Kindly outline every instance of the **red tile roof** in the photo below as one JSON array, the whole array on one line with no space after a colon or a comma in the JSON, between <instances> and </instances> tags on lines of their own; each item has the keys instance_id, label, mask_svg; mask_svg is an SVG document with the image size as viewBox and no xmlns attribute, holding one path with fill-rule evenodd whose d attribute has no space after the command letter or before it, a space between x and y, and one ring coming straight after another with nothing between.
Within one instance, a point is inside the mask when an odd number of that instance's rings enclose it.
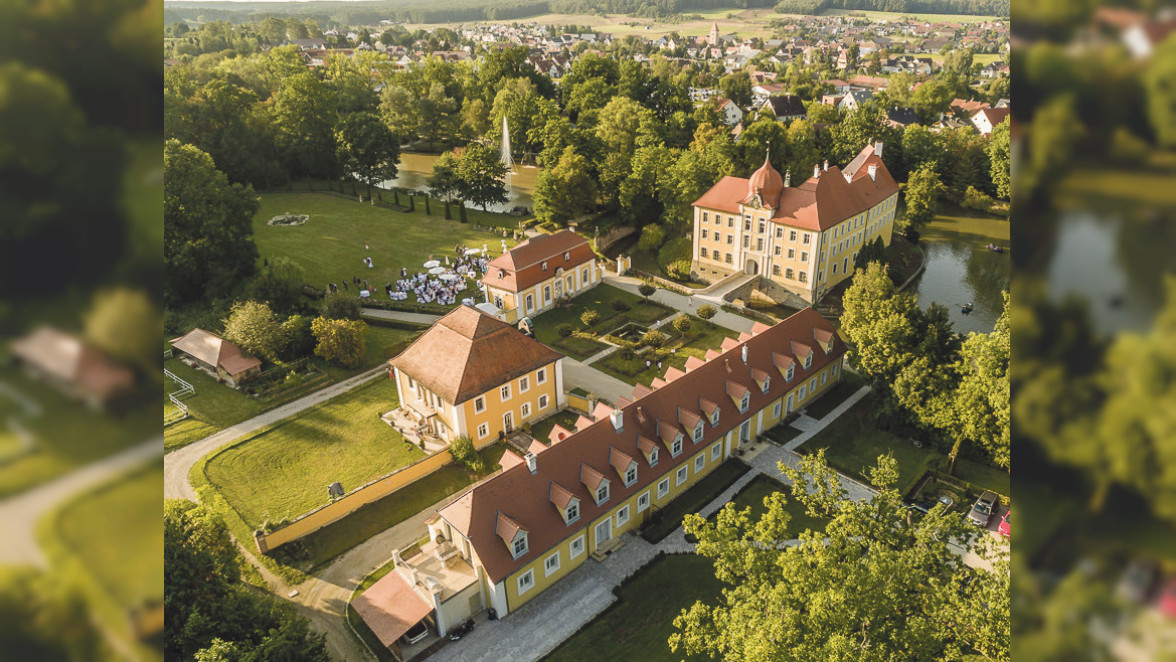
<instances>
[{"instance_id":1,"label":"red tile roof","mask_svg":"<svg viewBox=\"0 0 1176 662\"><path fill-rule=\"evenodd\" d=\"M532 237L489 263L488 269L480 282L495 288L518 293L554 276L557 269L571 270L596 258L588 240L569 230L562 230L554 234ZM542 268L546 262L547 269ZM566 252L568 259L563 258Z\"/></svg>"},{"instance_id":2,"label":"red tile roof","mask_svg":"<svg viewBox=\"0 0 1176 662\"><path fill-rule=\"evenodd\" d=\"M222 368L231 376L239 374L261 365L260 360L246 353L233 343L203 329L196 328L187 334L170 342L174 348L192 356L206 364Z\"/></svg>"},{"instance_id":3,"label":"red tile roof","mask_svg":"<svg viewBox=\"0 0 1176 662\"><path fill-rule=\"evenodd\" d=\"M427 616L433 610L395 569L353 600L352 604L368 626L385 647L393 646L396 640Z\"/></svg>"},{"instance_id":4,"label":"red tile roof","mask_svg":"<svg viewBox=\"0 0 1176 662\"><path fill-rule=\"evenodd\" d=\"M510 325L484 314L471 306L460 306L439 320L417 340L389 363L450 403L457 405L515 378L560 359L562 355L530 338Z\"/></svg>"},{"instance_id":5,"label":"red tile roof","mask_svg":"<svg viewBox=\"0 0 1176 662\"><path fill-rule=\"evenodd\" d=\"M850 181L846 181L843 171L834 166L807 180L797 187L784 187L776 201L765 199L764 203L773 208L772 220L791 226L817 231L823 230L873 207L899 190L898 184L892 178L881 158L874 154L874 144L864 148L846 168ZM692 204L701 208L739 214L740 204L748 201L751 194L749 179L728 176L723 178ZM876 166L875 178L869 177L869 165Z\"/></svg>"},{"instance_id":6,"label":"red tile roof","mask_svg":"<svg viewBox=\"0 0 1176 662\"><path fill-rule=\"evenodd\" d=\"M791 351L792 343L813 343L814 330L833 333L832 324L809 307L747 340L748 364L741 362L742 345L727 351L720 357L694 369L681 378L647 394L622 409L623 427L618 433L606 417L537 456L537 472L533 474L524 466L515 466L475 486L439 511L441 516L470 540L491 581L499 582L590 523L624 499L642 491L676 469L702 445L714 442L807 378L837 359L846 351L843 342L835 335L831 354L817 353L808 371L797 361L794 380L772 379L768 393L752 388L748 413L741 415L724 392L727 381L748 385L753 384L751 368L777 373L774 355ZM675 458L663 451L655 468L639 460L638 480L628 488L619 480L611 481L610 498L598 507L589 485L597 484L613 458L613 448L634 458L646 458L654 446L659 424L677 425L679 407L693 411L713 412L714 402L721 402L718 426L707 425L703 443L696 446L689 436L684 441L687 450ZM497 532L501 513L529 532L529 551L515 560ZM553 481L581 500L581 518L569 526L549 499Z\"/></svg>"},{"instance_id":7,"label":"red tile roof","mask_svg":"<svg viewBox=\"0 0 1176 662\"><path fill-rule=\"evenodd\" d=\"M72 335L44 325L25 337L12 341L11 348L13 355L60 380L77 386L105 401L120 391L133 387L134 375L129 368L114 363L103 352Z\"/></svg>"}]
</instances>

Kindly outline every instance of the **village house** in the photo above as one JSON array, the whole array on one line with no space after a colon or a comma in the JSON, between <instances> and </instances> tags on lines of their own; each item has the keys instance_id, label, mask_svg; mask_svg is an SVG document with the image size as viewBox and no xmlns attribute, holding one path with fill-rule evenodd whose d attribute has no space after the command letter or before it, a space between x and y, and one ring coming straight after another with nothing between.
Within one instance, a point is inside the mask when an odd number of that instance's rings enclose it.
<instances>
[{"instance_id":1,"label":"village house","mask_svg":"<svg viewBox=\"0 0 1176 662\"><path fill-rule=\"evenodd\" d=\"M867 90L852 90L844 96L836 106L839 111L853 112L858 110L867 103L873 100L873 93Z\"/></svg>"},{"instance_id":2,"label":"village house","mask_svg":"<svg viewBox=\"0 0 1176 662\"><path fill-rule=\"evenodd\" d=\"M186 334L169 342L175 351L186 357L198 367L211 374L219 381L236 387L261 373L261 361L245 352L233 343L203 329L196 328Z\"/></svg>"},{"instance_id":3,"label":"village house","mask_svg":"<svg viewBox=\"0 0 1176 662\"><path fill-rule=\"evenodd\" d=\"M767 98L761 105L761 109L771 112L775 117L777 121L788 123L796 119L801 119L806 116L807 111L802 100L798 97L794 95L781 95Z\"/></svg>"},{"instance_id":4,"label":"village house","mask_svg":"<svg viewBox=\"0 0 1176 662\"><path fill-rule=\"evenodd\" d=\"M842 377L845 346L830 323L809 307L771 327L761 324L707 353L705 360L691 357L682 371L671 368L663 379L635 387L632 399L620 398L615 409L602 404L592 418L581 417L575 431L561 437L553 435L550 447L538 444L522 458L508 451L502 458L503 471L458 495L427 521L428 543L408 554L392 553L396 572L390 573L356 602L361 615L386 644L422 620L442 634L483 609L493 608L499 618L508 616L592 558L599 563L624 543L621 535L634 530L759 435L829 391Z\"/></svg>"},{"instance_id":5,"label":"village house","mask_svg":"<svg viewBox=\"0 0 1176 662\"><path fill-rule=\"evenodd\" d=\"M721 98L717 100L717 108L720 115L728 126L734 126L742 121L744 114L742 110L734 102L727 98Z\"/></svg>"},{"instance_id":6,"label":"village house","mask_svg":"<svg viewBox=\"0 0 1176 662\"><path fill-rule=\"evenodd\" d=\"M1011 110L1008 106L1001 108L986 108L976 111L971 117L971 121L979 133L984 136L990 136L993 129L1001 123L1008 121Z\"/></svg>"},{"instance_id":7,"label":"village house","mask_svg":"<svg viewBox=\"0 0 1176 662\"><path fill-rule=\"evenodd\" d=\"M50 384L69 397L80 401L94 409L101 409L134 386L134 373L128 368L112 361L105 353L73 335L47 326L42 326L26 336L11 342L10 347L13 358L34 379Z\"/></svg>"},{"instance_id":8,"label":"village house","mask_svg":"<svg viewBox=\"0 0 1176 662\"><path fill-rule=\"evenodd\" d=\"M411 425L417 434L430 435L447 443L464 436L472 440L476 448L482 448L523 425L553 413L565 403L562 369L562 355L530 338L512 326L464 304L443 317L400 354L389 361L390 377L395 380L400 408L392 417L398 426Z\"/></svg>"},{"instance_id":9,"label":"village house","mask_svg":"<svg viewBox=\"0 0 1176 662\"><path fill-rule=\"evenodd\" d=\"M588 241L570 230L562 230L556 233L529 238L489 263L481 282L487 301L494 304L503 320L512 323L550 309L561 299L573 297L597 285L601 279L595 268L595 255Z\"/></svg>"},{"instance_id":10,"label":"village house","mask_svg":"<svg viewBox=\"0 0 1176 662\"><path fill-rule=\"evenodd\" d=\"M863 149L844 169L815 166L812 177L792 188L790 172L782 178L767 160L749 179L725 176L693 204L694 217L692 273L703 280L714 281L739 271L760 276L759 289L772 299L798 306L817 303L823 294L852 274L852 267L862 246L880 236L886 246L891 242L898 187L881 159L882 143L876 143Z\"/></svg>"}]
</instances>

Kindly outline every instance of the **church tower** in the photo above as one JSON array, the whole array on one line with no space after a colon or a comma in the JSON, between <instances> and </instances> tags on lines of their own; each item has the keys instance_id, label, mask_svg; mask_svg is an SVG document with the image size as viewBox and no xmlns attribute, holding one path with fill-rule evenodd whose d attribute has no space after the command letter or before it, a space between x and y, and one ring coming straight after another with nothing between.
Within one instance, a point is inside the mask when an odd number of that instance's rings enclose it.
<instances>
[{"instance_id":1,"label":"church tower","mask_svg":"<svg viewBox=\"0 0 1176 662\"><path fill-rule=\"evenodd\" d=\"M713 21L709 37L709 42L712 47L719 47L719 30L717 25L717 21Z\"/></svg>"}]
</instances>

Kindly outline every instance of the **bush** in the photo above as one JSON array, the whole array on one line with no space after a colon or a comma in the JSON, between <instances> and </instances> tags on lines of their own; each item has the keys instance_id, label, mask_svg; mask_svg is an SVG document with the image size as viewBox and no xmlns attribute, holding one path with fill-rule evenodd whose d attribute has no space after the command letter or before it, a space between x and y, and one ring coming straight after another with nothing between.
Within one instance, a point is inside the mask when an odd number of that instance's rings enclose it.
<instances>
[{"instance_id":1,"label":"bush","mask_svg":"<svg viewBox=\"0 0 1176 662\"><path fill-rule=\"evenodd\" d=\"M595 310L590 309L583 312L580 317L581 322L587 327L590 327L598 321L600 316Z\"/></svg>"},{"instance_id":2,"label":"bush","mask_svg":"<svg viewBox=\"0 0 1176 662\"><path fill-rule=\"evenodd\" d=\"M466 436L461 436L450 443L449 448L450 453L454 460L472 472L479 474L485 470L485 463L475 449L472 440Z\"/></svg>"},{"instance_id":3,"label":"bush","mask_svg":"<svg viewBox=\"0 0 1176 662\"><path fill-rule=\"evenodd\" d=\"M322 316L329 319L359 320L361 315L360 310L361 306L359 298L340 292L335 292L324 297L320 305L320 311Z\"/></svg>"},{"instance_id":4,"label":"bush","mask_svg":"<svg viewBox=\"0 0 1176 662\"><path fill-rule=\"evenodd\" d=\"M708 320L714 317L717 312L713 306L709 304L704 304L697 309L697 316L704 320Z\"/></svg>"},{"instance_id":5,"label":"bush","mask_svg":"<svg viewBox=\"0 0 1176 662\"><path fill-rule=\"evenodd\" d=\"M662 244L665 238L665 230L659 225L655 223L646 226L642 229L638 245L638 249L648 252L652 252L658 249Z\"/></svg>"},{"instance_id":6,"label":"bush","mask_svg":"<svg viewBox=\"0 0 1176 662\"><path fill-rule=\"evenodd\" d=\"M643 282L638 288L639 292L643 298L647 298L651 296L656 290L655 286L647 282Z\"/></svg>"},{"instance_id":7,"label":"bush","mask_svg":"<svg viewBox=\"0 0 1176 662\"><path fill-rule=\"evenodd\" d=\"M693 253L692 239L688 237L680 237L664 244L658 254L658 264L667 275L678 280L689 280L691 273L691 264Z\"/></svg>"},{"instance_id":8,"label":"bush","mask_svg":"<svg viewBox=\"0 0 1176 662\"><path fill-rule=\"evenodd\" d=\"M569 324L560 324L556 329L558 335L565 338L570 337L574 332L574 328Z\"/></svg>"},{"instance_id":9,"label":"bush","mask_svg":"<svg viewBox=\"0 0 1176 662\"><path fill-rule=\"evenodd\" d=\"M611 306L613 310L619 313L622 313L630 310L631 306L625 301L621 299L617 299L612 302Z\"/></svg>"},{"instance_id":10,"label":"bush","mask_svg":"<svg viewBox=\"0 0 1176 662\"><path fill-rule=\"evenodd\" d=\"M683 333L687 332L690 328L692 323L690 318L685 315L680 315L674 320L673 325L676 330Z\"/></svg>"},{"instance_id":11,"label":"bush","mask_svg":"<svg viewBox=\"0 0 1176 662\"><path fill-rule=\"evenodd\" d=\"M667 339L666 335L657 329L651 329L642 336L641 343L657 349L664 345Z\"/></svg>"}]
</instances>

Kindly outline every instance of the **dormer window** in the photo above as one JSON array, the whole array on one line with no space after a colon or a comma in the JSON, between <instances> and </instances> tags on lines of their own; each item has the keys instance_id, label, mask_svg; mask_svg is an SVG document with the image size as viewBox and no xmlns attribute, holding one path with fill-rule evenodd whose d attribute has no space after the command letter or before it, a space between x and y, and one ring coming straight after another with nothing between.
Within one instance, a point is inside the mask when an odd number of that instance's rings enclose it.
<instances>
[{"instance_id":1,"label":"dormer window","mask_svg":"<svg viewBox=\"0 0 1176 662\"><path fill-rule=\"evenodd\" d=\"M544 260L541 264L541 268L543 271L547 271L548 267L548 263Z\"/></svg>"},{"instance_id":2,"label":"dormer window","mask_svg":"<svg viewBox=\"0 0 1176 662\"><path fill-rule=\"evenodd\" d=\"M626 472L625 477L625 485L630 486L637 481L637 469L636 465L632 465Z\"/></svg>"},{"instance_id":3,"label":"dormer window","mask_svg":"<svg viewBox=\"0 0 1176 662\"><path fill-rule=\"evenodd\" d=\"M570 261L570 252L566 252L563 254L565 262L566 261Z\"/></svg>"},{"instance_id":4,"label":"dormer window","mask_svg":"<svg viewBox=\"0 0 1176 662\"><path fill-rule=\"evenodd\" d=\"M794 376L794 366L790 365L786 372L786 381L791 381Z\"/></svg>"},{"instance_id":5,"label":"dormer window","mask_svg":"<svg viewBox=\"0 0 1176 662\"><path fill-rule=\"evenodd\" d=\"M595 494L597 506L609 498L609 484L604 481L597 489Z\"/></svg>"},{"instance_id":6,"label":"dormer window","mask_svg":"<svg viewBox=\"0 0 1176 662\"><path fill-rule=\"evenodd\" d=\"M804 365L805 369L807 369L811 368L812 362L812 354L810 353L809 355L805 357Z\"/></svg>"},{"instance_id":7,"label":"dormer window","mask_svg":"<svg viewBox=\"0 0 1176 662\"><path fill-rule=\"evenodd\" d=\"M769 390L770 386L770 377L765 379L762 383L761 388L762 393L767 394Z\"/></svg>"},{"instance_id":8,"label":"dormer window","mask_svg":"<svg viewBox=\"0 0 1176 662\"><path fill-rule=\"evenodd\" d=\"M574 501L569 504L565 510L565 521L569 524L578 520L580 515L578 504L579 503Z\"/></svg>"},{"instance_id":9,"label":"dormer window","mask_svg":"<svg viewBox=\"0 0 1176 662\"><path fill-rule=\"evenodd\" d=\"M512 556L516 559L527 553L529 548L527 534L525 533L521 533L518 538L515 539L512 546Z\"/></svg>"},{"instance_id":10,"label":"dormer window","mask_svg":"<svg viewBox=\"0 0 1176 662\"><path fill-rule=\"evenodd\" d=\"M649 462L651 467L657 465L658 461L658 449L654 448L649 454Z\"/></svg>"},{"instance_id":11,"label":"dormer window","mask_svg":"<svg viewBox=\"0 0 1176 662\"><path fill-rule=\"evenodd\" d=\"M712 426L717 426L719 422L720 414L720 410L716 407L711 416L711 422Z\"/></svg>"},{"instance_id":12,"label":"dormer window","mask_svg":"<svg viewBox=\"0 0 1176 662\"><path fill-rule=\"evenodd\" d=\"M740 402L740 413L746 413L749 405L750 397L750 393L745 393Z\"/></svg>"},{"instance_id":13,"label":"dormer window","mask_svg":"<svg viewBox=\"0 0 1176 662\"><path fill-rule=\"evenodd\" d=\"M678 456L681 452L683 443L681 437L678 437L673 443L671 449L671 453L674 457Z\"/></svg>"},{"instance_id":14,"label":"dormer window","mask_svg":"<svg viewBox=\"0 0 1176 662\"><path fill-rule=\"evenodd\" d=\"M694 429L693 434L693 441L696 443L702 441L704 429L704 425L700 422Z\"/></svg>"},{"instance_id":15,"label":"dormer window","mask_svg":"<svg viewBox=\"0 0 1176 662\"><path fill-rule=\"evenodd\" d=\"M505 275L505 271L499 268L498 273L498 279L503 279Z\"/></svg>"}]
</instances>

